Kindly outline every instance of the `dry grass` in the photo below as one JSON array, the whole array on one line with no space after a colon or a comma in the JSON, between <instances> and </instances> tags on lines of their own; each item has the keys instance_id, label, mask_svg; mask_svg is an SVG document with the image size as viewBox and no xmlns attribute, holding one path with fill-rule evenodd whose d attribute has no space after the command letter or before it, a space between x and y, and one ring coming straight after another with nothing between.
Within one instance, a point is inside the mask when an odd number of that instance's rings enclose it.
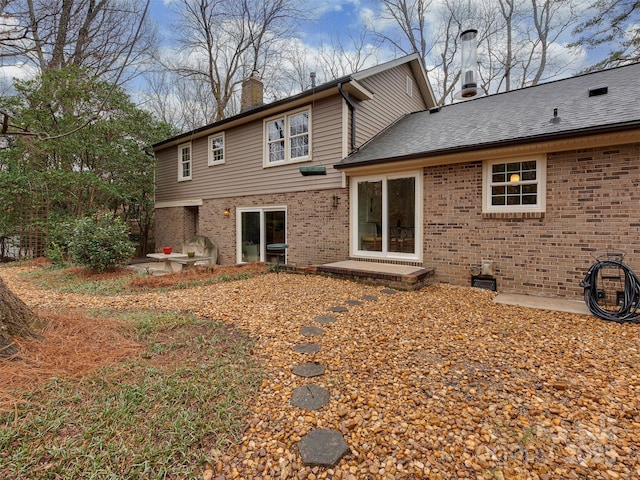
<instances>
[{"instance_id":1,"label":"dry grass","mask_svg":"<svg viewBox=\"0 0 640 480\"><path fill-rule=\"evenodd\" d=\"M14 339L22 353L9 361L0 362L0 411L13 410L16 406L20 393L33 390L55 378L79 378L100 368L137 355L145 346L136 339L136 334L132 325L116 319L90 318L76 311L67 314L46 312L37 312L45 325L38 339ZM156 289L168 289L236 278L264 273L268 270L263 262L245 265L210 268L193 268L179 273L158 276L150 275L141 276L128 269L119 268L99 273L83 267L73 267L56 271L56 281L62 275L69 279L66 285L106 282L129 278L127 284L130 289L138 291L148 291ZM41 260L33 264L39 267L49 267L49 263Z\"/></svg>"},{"instance_id":2,"label":"dry grass","mask_svg":"<svg viewBox=\"0 0 640 480\"><path fill-rule=\"evenodd\" d=\"M40 331L41 339L15 339L21 351L19 356L7 361L0 362L0 378L4 379L0 386L0 410L14 409L20 393L33 390L55 378L78 378L106 365L117 363L138 353L143 346L137 341L132 326L118 320L89 318L80 314L67 315L57 314L40 315L46 326Z\"/></svg>"}]
</instances>

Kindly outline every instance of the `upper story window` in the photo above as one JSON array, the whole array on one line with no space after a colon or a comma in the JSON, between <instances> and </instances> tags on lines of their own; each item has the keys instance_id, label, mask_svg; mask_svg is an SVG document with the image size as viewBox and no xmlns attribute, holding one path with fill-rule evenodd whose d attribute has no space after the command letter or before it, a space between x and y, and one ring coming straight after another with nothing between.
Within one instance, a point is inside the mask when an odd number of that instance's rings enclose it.
<instances>
[{"instance_id":1,"label":"upper story window","mask_svg":"<svg viewBox=\"0 0 640 480\"><path fill-rule=\"evenodd\" d=\"M192 176L192 152L191 143L187 143L178 146L178 180L181 181L186 180L190 180Z\"/></svg>"},{"instance_id":2,"label":"upper story window","mask_svg":"<svg viewBox=\"0 0 640 480\"><path fill-rule=\"evenodd\" d=\"M529 158L485 162L484 167L483 195L484 199L483 212L519 212L536 211L541 212L545 210L546 187L546 161L544 157L537 156Z\"/></svg>"},{"instance_id":3,"label":"upper story window","mask_svg":"<svg viewBox=\"0 0 640 480\"><path fill-rule=\"evenodd\" d=\"M298 111L275 118L270 118L265 121L265 166L276 165L292 162L304 161L309 160L310 156L311 133L310 128L310 109L306 109Z\"/></svg>"},{"instance_id":4,"label":"upper story window","mask_svg":"<svg viewBox=\"0 0 640 480\"><path fill-rule=\"evenodd\" d=\"M221 164L225 163L225 154L224 150L225 144L225 138L224 133L213 135L208 137L208 143L209 147L208 152L208 165L212 165Z\"/></svg>"}]
</instances>

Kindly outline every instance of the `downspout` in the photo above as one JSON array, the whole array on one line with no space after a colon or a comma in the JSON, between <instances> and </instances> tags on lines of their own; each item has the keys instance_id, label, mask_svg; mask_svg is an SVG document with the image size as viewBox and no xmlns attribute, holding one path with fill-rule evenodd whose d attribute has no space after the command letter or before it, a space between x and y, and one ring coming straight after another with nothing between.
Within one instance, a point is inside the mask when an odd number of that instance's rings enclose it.
<instances>
[{"instance_id":1,"label":"downspout","mask_svg":"<svg viewBox=\"0 0 640 480\"><path fill-rule=\"evenodd\" d=\"M356 118L355 105L345 93L342 87L342 83L338 83L338 88L339 92L346 102L350 111L351 115L351 123L350 154L356 150L355 141L356 143Z\"/></svg>"}]
</instances>

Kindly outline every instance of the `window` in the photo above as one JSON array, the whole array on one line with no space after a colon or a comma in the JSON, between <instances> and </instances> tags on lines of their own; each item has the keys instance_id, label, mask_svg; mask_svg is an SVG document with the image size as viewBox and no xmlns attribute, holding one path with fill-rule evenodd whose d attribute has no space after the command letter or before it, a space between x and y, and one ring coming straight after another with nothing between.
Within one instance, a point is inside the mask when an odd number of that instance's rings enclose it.
<instances>
[{"instance_id":1,"label":"window","mask_svg":"<svg viewBox=\"0 0 640 480\"><path fill-rule=\"evenodd\" d=\"M224 152L224 144L225 138L223 132L222 134L214 135L208 137L208 143L209 147L208 154L208 165L214 165L221 164L225 163Z\"/></svg>"},{"instance_id":2,"label":"window","mask_svg":"<svg viewBox=\"0 0 640 480\"><path fill-rule=\"evenodd\" d=\"M269 245L286 243L286 206L270 206L268 207L259 207L237 208L237 263L253 262L286 263L286 250L271 250Z\"/></svg>"},{"instance_id":3,"label":"window","mask_svg":"<svg viewBox=\"0 0 640 480\"><path fill-rule=\"evenodd\" d=\"M178 180L180 181L187 180L191 180L192 174L191 143L179 145L178 148Z\"/></svg>"},{"instance_id":4,"label":"window","mask_svg":"<svg viewBox=\"0 0 640 480\"><path fill-rule=\"evenodd\" d=\"M408 172L402 174L352 178L351 188L352 202L352 211L351 215L352 235L351 248L353 256L406 259L407 260L419 260L421 255L421 205L422 179L421 172Z\"/></svg>"},{"instance_id":5,"label":"window","mask_svg":"<svg viewBox=\"0 0 640 480\"><path fill-rule=\"evenodd\" d=\"M305 161L310 159L310 110L306 109L276 118L269 119L265 121L265 132L266 144L265 159L264 166L277 165L292 162Z\"/></svg>"},{"instance_id":6,"label":"window","mask_svg":"<svg viewBox=\"0 0 640 480\"><path fill-rule=\"evenodd\" d=\"M483 193L484 199L484 212L512 212L545 211L545 190L546 160L540 156L532 158L516 159L507 162L501 161L485 162L484 169Z\"/></svg>"}]
</instances>

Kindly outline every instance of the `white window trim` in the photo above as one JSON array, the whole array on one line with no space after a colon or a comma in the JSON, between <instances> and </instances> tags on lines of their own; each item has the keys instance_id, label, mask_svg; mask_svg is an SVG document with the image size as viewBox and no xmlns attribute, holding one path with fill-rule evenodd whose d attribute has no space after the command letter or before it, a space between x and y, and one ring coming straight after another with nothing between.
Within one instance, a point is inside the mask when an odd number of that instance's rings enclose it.
<instances>
[{"instance_id":1,"label":"white window trim","mask_svg":"<svg viewBox=\"0 0 640 480\"><path fill-rule=\"evenodd\" d=\"M265 239L265 212L272 211L284 211L288 230L288 211L286 205L281 205L279 206L262 206L240 207L236 207L236 263L241 264L247 263L242 261L242 213L247 212L260 212L260 262L266 262L266 247L267 245ZM287 232L285 229L285 244L287 241ZM287 257L287 251L285 250L285 264Z\"/></svg>"},{"instance_id":2,"label":"white window trim","mask_svg":"<svg viewBox=\"0 0 640 480\"><path fill-rule=\"evenodd\" d=\"M376 175L357 177L351 177L350 188L350 256L355 257L411 261L423 262L423 239L422 235L423 225L423 171L407 171L384 175ZM383 196L386 196L387 180L415 177L415 206L416 212L414 238L416 253L388 252L378 252L366 250L358 250L358 216L357 193L358 183L364 181L383 181ZM388 218L388 202L382 202L382 231L385 236L389 230L387 223ZM382 244L386 244L383 236Z\"/></svg>"},{"instance_id":3,"label":"white window trim","mask_svg":"<svg viewBox=\"0 0 640 480\"><path fill-rule=\"evenodd\" d=\"M278 115L267 118L263 120L263 167L266 168L289 164L301 163L310 161L312 157L312 113L311 106L307 106ZM308 111L308 120L309 124L308 137L308 155L291 159L291 150L289 132L289 117ZM281 118L285 118L285 156L284 160L276 162L269 162L268 133L267 127L269 123Z\"/></svg>"},{"instance_id":4,"label":"white window trim","mask_svg":"<svg viewBox=\"0 0 640 480\"><path fill-rule=\"evenodd\" d=\"M193 150L191 142L178 145L178 181L187 181L192 179L193 171ZM189 168L190 176L183 176L183 168L182 153L185 148L188 148L190 156L189 163L190 164Z\"/></svg>"},{"instance_id":5,"label":"white window trim","mask_svg":"<svg viewBox=\"0 0 640 480\"><path fill-rule=\"evenodd\" d=\"M208 138L208 165L211 166L223 164L225 163L226 155L226 144L225 131L217 134L211 135ZM222 152L223 160L214 160L212 145L212 140L217 138L222 138Z\"/></svg>"},{"instance_id":6,"label":"white window trim","mask_svg":"<svg viewBox=\"0 0 640 480\"><path fill-rule=\"evenodd\" d=\"M542 212L546 212L546 155L533 155L529 156L483 161L482 201L482 209L483 213L513 213ZM503 205L497 206L491 205L492 165L530 161L535 160L537 169L536 176L538 187L538 196L536 205Z\"/></svg>"}]
</instances>

